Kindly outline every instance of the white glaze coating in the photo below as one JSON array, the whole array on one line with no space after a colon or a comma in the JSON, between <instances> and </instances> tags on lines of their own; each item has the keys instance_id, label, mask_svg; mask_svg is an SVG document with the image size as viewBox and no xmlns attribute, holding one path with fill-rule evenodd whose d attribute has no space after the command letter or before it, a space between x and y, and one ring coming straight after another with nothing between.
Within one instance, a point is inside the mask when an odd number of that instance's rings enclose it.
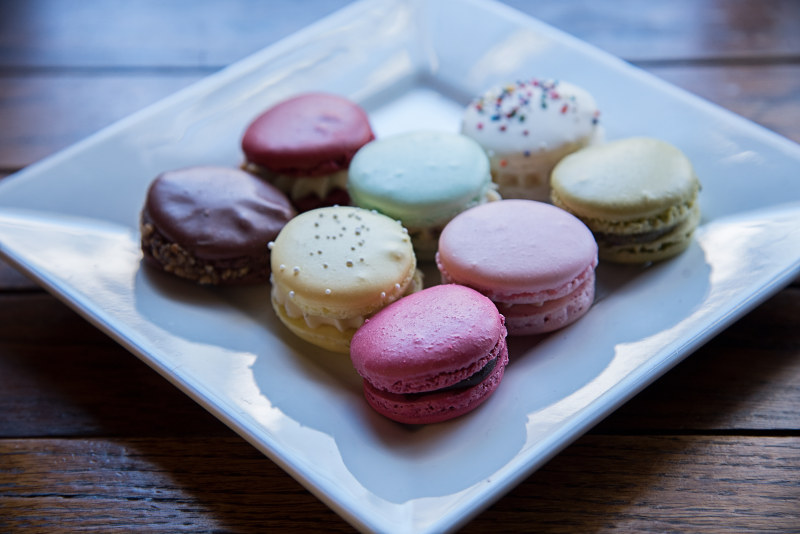
<instances>
[{"instance_id":1,"label":"white glaze coating","mask_svg":"<svg viewBox=\"0 0 800 534\"><path fill-rule=\"evenodd\" d=\"M531 79L490 89L469 104L463 114L461 132L479 142L490 155L519 154L529 155L538 152L552 150L566 144L592 139L597 134L599 113L594 98L586 90L567 82Z\"/></svg>"}]
</instances>

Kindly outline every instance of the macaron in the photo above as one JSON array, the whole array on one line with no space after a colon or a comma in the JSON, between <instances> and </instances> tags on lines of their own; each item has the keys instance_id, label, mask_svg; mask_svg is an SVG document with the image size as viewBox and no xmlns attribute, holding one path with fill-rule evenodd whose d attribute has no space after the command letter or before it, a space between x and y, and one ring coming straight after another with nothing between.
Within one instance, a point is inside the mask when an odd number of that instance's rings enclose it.
<instances>
[{"instance_id":1,"label":"macaron","mask_svg":"<svg viewBox=\"0 0 800 534\"><path fill-rule=\"evenodd\" d=\"M363 380L363 391L368 404L379 413L397 422L412 424L436 423L457 417L473 410L489 398L501 382L508 359L504 319L492 302L478 292L459 284L433 286L394 302L366 321L353 337L350 350L351 361Z\"/></svg>"},{"instance_id":2,"label":"macaron","mask_svg":"<svg viewBox=\"0 0 800 534\"><path fill-rule=\"evenodd\" d=\"M400 221L409 231L418 259L432 261L437 247L438 236L445 224L461 211L488 201L500 199L491 180L488 157L476 142L460 134L441 131L413 131L379 139L368 144L358 151L352 161L349 174L348 191L353 204L368 209L374 209Z\"/></svg>"},{"instance_id":3,"label":"macaron","mask_svg":"<svg viewBox=\"0 0 800 534\"><path fill-rule=\"evenodd\" d=\"M319 92L301 94L280 102L263 112L248 125L240 142L246 160L243 168L264 178L284 192L299 211L338 204L345 205L349 203L346 188L349 164L356 151L375 137L366 112L356 103L342 96Z\"/></svg>"},{"instance_id":4,"label":"macaron","mask_svg":"<svg viewBox=\"0 0 800 534\"><path fill-rule=\"evenodd\" d=\"M552 174L552 203L580 217L593 232L599 247L600 259L624 263L640 263L658 261L672 257L687 249L700 219L700 209L698 199L700 184L690 161L680 149L662 140L644 137L623 139L587 148L569 156L557 165Z\"/></svg>"},{"instance_id":5,"label":"macaron","mask_svg":"<svg viewBox=\"0 0 800 534\"><path fill-rule=\"evenodd\" d=\"M555 164L566 155L601 139L603 134L599 121L599 112L594 98L587 90L566 81L533 79L490 88L470 103L463 112L461 132L477 141L489 154L493 179L498 185L502 198L521 198L549 202L549 174Z\"/></svg>"},{"instance_id":6,"label":"macaron","mask_svg":"<svg viewBox=\"0 0 800 534\"><path fill-rule=\"evenodd\" d=\"M302 213L287 223L271 245L272 284L271 301L277 316L290 331L308 342L335 352L348 353L351 337L366 319L393 301L422 288L422 276L416 265L416 259L407 232L399 222L376 212L348 206L320 208Z\"/></svg>"},{"instance_id":7,"label":"macaron","mask_svg":"<svg viewBox=\"0 0 800 534\"><path fill-rule=\"evenodd\" d=\"M163 172L149 186L140 219L141 247L145 263L172 274L202 284L219 285L267 282L270 268L268 243L275 238L284 226L296 213L286 196L274 187L240 169L210 166L196 166Z\"/></svg>"},{"instance_id":8,"label":"macaron","mask_svg":"<svg viewBox=\"0 0 800 534\"><path fill-rule=\"evenodd\" d=\"M572 323L585 314L593 303L595 288L595 269L598 263L596 242L586 225L566 211L546 203L521 199L509 199L478 206L456 216L444 229L441 235L436 260L443 283L457 283L473 288L491 299L505 318L509 335L530 335L553 331Z\"/></svg>"}]
</instances>

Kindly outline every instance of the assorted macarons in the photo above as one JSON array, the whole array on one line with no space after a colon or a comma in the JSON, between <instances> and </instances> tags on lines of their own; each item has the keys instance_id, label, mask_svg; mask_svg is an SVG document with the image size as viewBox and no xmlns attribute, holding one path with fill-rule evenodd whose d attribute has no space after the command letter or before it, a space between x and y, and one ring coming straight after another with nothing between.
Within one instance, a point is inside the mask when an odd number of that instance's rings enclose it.
<instances>
[{"instance_id":1,"label":"assorted macarons","mask_svg":"<svg viewBox=\"0 0 800 534\"><path fill-rule=\"evenodd\" d=\"M508 359L504 319L490 300L474 290L458 285L438 285L426 289L394 302L373 316L357 331L352 340L350 354L355 369L364 379L364 394L367 401L377 412L395 421L410 424L436 423L463 415L487 400L500 384Z\"/></svg>"},{"instance_id":2,"label":"assorted macarons","mask_svg":"<svg viewBox=\"0 0 800 534\"><path fill-rule=\"evenodd\" d=\"M358 150L375 137L366 113L359 105L339 95L316 92L299 95L279 102L255 118L246 129L240 143L246 160L243 168L261 176L285 193L300 212L319 207L349 203L346 188L350 161Z\"/></svg>"},{"instance_id":3,"label":"assorted macarons","mask_svg":"<svg viewBox=\"0 0 800 534\"><path fill-rule=\"evenodd\" d=\"M463 112L461 132L477 141L487 152L490 157L492 175L503 198L520 198L544 201L549 201L549 175L556 163L565 156L601 139L603 133L599 123L599 112L593 96L583 88L565 81L538 79L534 78L491 88L470 103Z\"/></svg>"},{"instance_id":4,"label":"assorted macarons","mask_svg":"<svg viewBox=\"0 0 800 534\"><path fill-rule=\"evenodd\" d=\"M486 401L499 385L509 360L506 336L538 335L564 328L584 316L594 303L597 259L628 263L661 261L686 250L700 219L698 196L700 184L689 159L676 147L658 139L639 137L603 143L596 104L590 93L569 83L533 79L491 89L465 108L460 132L416 131L376 139L364 110L344 97L320 92L302 94L278 103L255 118L246 128L240 144L246 161L242 169L200 165L161 173L151 184L140 217L143 263L200 284L221 285L270 282L272 307L280 322L294 335L316 346L349 355L355 370L363 379L364 398L375 411L395 421L408 424L436 423L464 415ZM435 260L441 282L424 289L418 260Z\"/></svg>"},{"instance_id":5,"label":"assorted macarons","mask_svg":"<svg viewBox=\"0 0 800 534\"><path fill-rule=\"evenodd\" d=\"M210 166L196 166L164 172L150 184L140 218L141 249L146 263L171 274L202 284L223 285L266 282L269 275L269 251L266 244L275 238L286 223L297 214L285 195L269 184L239 169Z\"/></svg>"},{"instance_id":6,"label":"assorted macarons","mask_svg":"<svg viewBox=\"0 0 800 534\"><path fill-rule=\"evenodd\" d=\"M642 137L619 140L588 148L568 156L557 165L552 174L552 203L581 218L594 234L599 246L601 259L625 263L640 263L658 261L675 256L687 248L700 219L698 196L700 184L690 161L678 148L662 140Z\"/></svg>"},{"instance_id":7,"label":"assorted macarons","mask_svg":"<svg viewBox=\"0 0 800 534\"><path fill-rule=\"evenodd\" d=\"M371 142L358 151L350 164L348 190L353 204L368 209L374 209L400 221L408 229L418 258L432 261L436 251L438 236L445 224L459 213L471 207L500 198L491 179L488 157L474 140L460 134L438 131L415 131L387 137Z\"/></svg>"},{"instance_id":8,"label":"assorted macarons","mask_svg":"<svg viewBox=\"0 0 800 534\"><path fill-rule=\"evenodd\" d=\"M530 335L553 331L574 322L588 311L594 299L595 285L595 268L598 264L596 243L589 229L576 217L550 204L522 199L510 199L483 205L464 212L453 219L441 233L436 261L443 283L458 283L475 289L490 298L505 317L509 335Z\"/></svg>"},{"instance_id":9,"label":"assorted macarons","mask_svg":"<svg viewBox=\"0 0 800 534\"><path fill-rule=\"evenodd\" d=\"M301 214L289 221L271 245L272 286L271 301L277 316L294 334L309 342L332 351L345 353L349 351L350 339L366 318L397 299L422 288L421 273L417 268L415 255L406 230L399 222L379 213L349 206L317 208Z\"/></svg>"}]
</instances>

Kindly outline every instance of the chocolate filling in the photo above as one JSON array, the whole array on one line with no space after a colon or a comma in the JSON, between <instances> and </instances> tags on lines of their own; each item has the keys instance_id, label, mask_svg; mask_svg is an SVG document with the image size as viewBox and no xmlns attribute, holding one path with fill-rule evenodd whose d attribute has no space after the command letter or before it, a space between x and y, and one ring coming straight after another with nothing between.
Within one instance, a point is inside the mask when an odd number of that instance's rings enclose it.
<instances>
[{"instance_id":1,"label":"chocolate filling","mask_svg":"<svg viewBox=\"0 0 800 534\"><path fill-rule=\"evenodd\" d=\"M496 366L497 362L497 357L488 362L485 366L472 375L456 383L446 387L430 391L417 393L410 393L403 395L410 399L416 399L422 396L430 394L448 391L468 389L477 385L484 381L492 372Z\"/></svg>"}]
</instances>

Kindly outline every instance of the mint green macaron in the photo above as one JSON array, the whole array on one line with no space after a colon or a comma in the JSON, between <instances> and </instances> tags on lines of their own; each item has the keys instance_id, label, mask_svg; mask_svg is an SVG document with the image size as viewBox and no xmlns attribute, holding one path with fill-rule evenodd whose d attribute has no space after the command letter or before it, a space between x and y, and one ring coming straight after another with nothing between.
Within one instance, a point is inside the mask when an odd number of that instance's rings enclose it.
<instances>
[{"instance_id":1,"label":"mint green macaron","mask_svg":"<svg viewBox=\"0 0 800 534\"><path fill-rule=\"evenodd\" d=\"M378 139L362 147L351 161L348 182L348 192L354 205L367 209L372 209L400 221L408 230L418 258L431 260L436 251L438 236L445 224L464 210L500 198L491 179L489 160L483 149L473 140L460 134L441 131L414 131Z\"/></svg>"}]
</instances>

